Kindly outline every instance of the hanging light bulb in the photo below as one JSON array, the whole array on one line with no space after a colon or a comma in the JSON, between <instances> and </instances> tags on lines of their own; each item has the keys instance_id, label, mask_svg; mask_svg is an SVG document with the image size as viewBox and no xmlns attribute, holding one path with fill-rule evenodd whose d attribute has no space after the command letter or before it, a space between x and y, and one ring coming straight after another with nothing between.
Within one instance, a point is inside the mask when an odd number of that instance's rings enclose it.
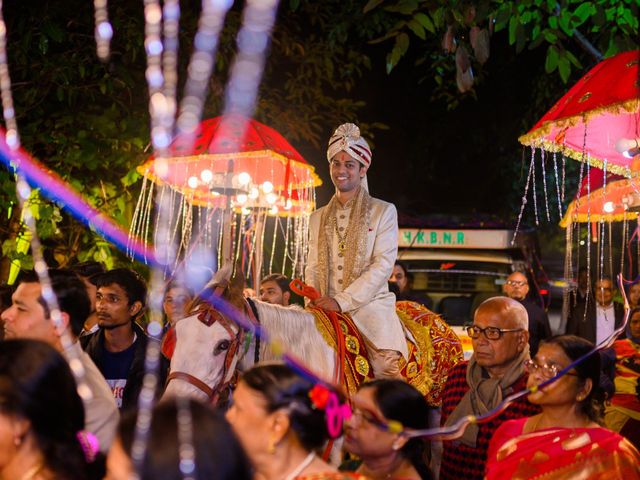
<instances>
[{"instance_id":1,"label":"hanging light bulb","mask_svg":"<svg viewBox=\"0 0 640 480\"><path fill-rule=\"evenodd\" d=\"M291 199L287 199L285 203L284 209L286 210L290 210L292 207L292 203Z\"/></svg>"},{"instance_id":2,"label":"hanging light bulb","mask_svg":"<svg viewBox=\"0 0 640 480\"><path fill-rule=\"evenodd\" d=\"M268 194L272 192L274 188L273 184L271 182L267 181L265 181L262 185L262 189L265 194Z\"/></svg>"},{"instance_id":3,"label":"hanging light bulb","mask_svg":"<svg viewBox=\"0 0 640 480\"><path fill-rule=\"evenodd\" d=\"M160 178L165 179L169 173L169 165L166 159L164 158L159 158L155 160L154 164L154 168L157 174Z\"/></svg>"},{"instance_id":4,"label":"hanging light bulb","mask_svg":"<svg viewBox=\"0 0 640 480\"><path fill-rule=\"evenodd\" d=\"M616 141L615 149L625 157L631 159L636 155L640 155L640 139L631 139L621 138Z\"/></svg>"},{"instance_id":5,"label":"hanging light bulb","mask_svg":"<svg viewBox=\"0 0 640 480\"><path fill-rule=\"evenodd\" d=\"M199 181L197 177L193 176L189 177L189 178L187 183L190 188L194 189L198 187Z\"/></svg>"},{"instance_id":6,"label":"hanging light bulb","mask_svg":"<svg viewBox=\"0 0 640 480\"><path fill-rule=\"evenodd\" d=\"M275 193L271 192L272 193L268 193L265 198L266 202L271 205L275 204L278 198L278 197Z\"/></svg>"},{"instance_id":7,"label":"hanging light bulb","mask_svg":"<svg viewBox=\"0 0 640 480\"><path fill-rule=\"evenodd\" d=\"M254 187L252 187L249 192L248 195L249 198L253 200L257 199L259 196L259 192L258 188Z\"/></svg>"},{"instance_id":8,"label":"hanging light bulb","mask_svg":"<svg viewBox=\"0 0 640 480\"><path fill-rule=\"evenodd\" d=\"M238 180L239 185L243 186L247 186L251 181L251 176L246 172L242 172L238 174L237 182Z\"/></svg>"},{"instance_id":9,"label":"hanging light bulb","mask_svg":"<svg viewBox=\"0 0 640 480\"><path fill-rule=\"evenodd\" d=\"M241 212L243 215L247 215L251 214L251 209L246 207L244 208L242 208Z\"/></svg>"},{"instance_id":10,"label":"hanging light bulb","mask_svg":"<svg viewBox=\"0 0 640 480\"><path fill-rule=\"evenodd\" d=\"M275 205L274 205L269 209L269 213L273 215L277 215L279 210L278 211L278 207Z\"/></svg>"},{"instance_id":11,"label":"hanging light bulb","mask_svg":"<svg viewBox=\"0 0 640 480\"><path fill-rule=\"evenodd\" d=\"M613 203L614 202L608 201L604 203L603 208L604 212L607 213L613 213L615 207Z\"/></svg>"},{"instance_id":12,"label":"hanging light bulb","mask_svg":"<svg viewBox=\"0 0 640 480\"><path fill-rule=\"evenodd\" d=\"M208 169L204 169L200 174L200 179L205 183L210 183L213 178L213 175L212 171Z\"/></svg>"},{"instance_id":13,"label":"hanging light bulb","mask_svg":"<svg viewBox=\"0 0 640 480\"><path fill-rule=\"evenodd\" d=\"M244 205L248 200L248 195L244 194L238 194L236 197L236 202L240 205Z\"/></svg>"}]
</instances>

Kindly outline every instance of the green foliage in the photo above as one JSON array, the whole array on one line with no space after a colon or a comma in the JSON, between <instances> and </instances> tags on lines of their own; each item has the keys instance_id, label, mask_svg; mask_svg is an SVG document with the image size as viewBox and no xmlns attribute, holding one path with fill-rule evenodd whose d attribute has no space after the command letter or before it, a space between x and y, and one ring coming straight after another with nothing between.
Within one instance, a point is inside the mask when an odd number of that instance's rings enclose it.
<instances>
[{"instance_id":1,"label":"green foliage","mask_svg":"<svg viewBox=\"0 0 640 480\"><path fill-rule=\"evenodd\" d=\"M23 147L49 169L60 176L91 204L128 230L139 191L140 176L135 169L149 157L149 120L145 78L144 25L142 4L138 2L117 2L109 6L109 14L114 30L111 59L105 64L99 62L95 54L93 2L74 0L59 2L37 1L20 4L5 4L4 11L8 35L7 49L15 106ZM338 1L290 0L282 3L272 42L255 116L283 133L295 146L310 151L320 151L331 129L346 119L355 120L364 103L353 91L355 84L371 67L371 60L361 50L368 39L389 26L385 17L375 13L365 16L360 1ZM58 206L39 198L31 206L42 242L61 266L76 260L100 260L110 266L129 261L123 255L82 224L62 212ZM235 8L227 15L204 116L220 115L223 107L224 88L233 59L241 12ZM184 81L199 14L200 2L181 0L179 78ZM5 251L5 261L18 260L29 266L29 254L16 254L15 243L22 226L10 214L0 224L0 240ZM16 206L14 175L0 169L0 211L13 212ZM363 124L363 131L385 127ZM6 275L6 266L0 275Z\"/></svg>"},{"instance_id":2,"label":"green foliage","mask_svg":"<svg viewBox=\"0 0 640 480\"><path fill-rule=\"evenodd\" d=\"M606 57L622 51L636 48L640 45L638 23L640 4L635 0L596 0L592 1L574 0L475 0L467 1L457 0L411 1L405 0L383 1L369 0L363 11L370 14L383 13L389 16L394 26L370 40L378 42L396 38L387 58L386 71L390 72L407 53L412 44L418 51L424 50L424 54L417 53L421 63L425 63L422 57L438 58L443 48L448 59L453 65L456 45L464 45L472 53L470 33L473 28L487 29L493 34L504 38L518 53L539 48L546 48L545 72L551 73L557 72L563 83L568 83L574 71L583 71L583 62L578 58L587 58L580 40L581 35ZM440 89L455 89L455 81L449 70L443 79L441 69L432 68L430 74L435 80ZM477 78L483 78L482 65L475 61L473 66ZM448 41L447 35L453 35L453 43ZM446 96L444 92L437 92L435 96ZM401 33L412 34L404 36L399 40ZM592 63L593 57L586 62Z\"/></svg>"},{"instance_id":3,"label":"green foliage","mask_svg":"<svg viewBox=\"0 0 640 480\"><path fill-rule=\"evenodd\" d=\"M19 6L11 4L5 6L8 37L7 46L15 106L23 147L46 167L68 181L91 204L109 215L127 229L132 209L127 203L138 196L131 169L145 158L143 150L149 132L144 113L145 99L139 93L144 77L144 64L137 50L141 50L143 23L135 11L123 6L115 6L111 12L119 29L113 43L113 54L109 63L103 64L96 60L92 6L86 2L71 1L67 2L32 2ZM63 265L77 258L83 251L93 248L93 240L81 241L85 227L61 212L61 208L36 195L29 206L37 222L38 235L57 262ZM28 255L15 252L15 236L22 229L13 218L0 232L6 258L21 261L23 268L31 265ZM16 208L14 174L4 170L0 174L0 205ZM110 246L103 253L109 263L119 255Z\"/></svg>"}]
</instances>

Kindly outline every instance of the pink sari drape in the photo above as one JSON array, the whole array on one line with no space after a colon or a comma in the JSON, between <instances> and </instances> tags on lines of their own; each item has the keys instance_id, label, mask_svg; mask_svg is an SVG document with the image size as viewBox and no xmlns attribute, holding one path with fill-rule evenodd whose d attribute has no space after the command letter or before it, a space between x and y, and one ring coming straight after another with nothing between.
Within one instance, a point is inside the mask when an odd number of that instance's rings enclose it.
<instances>
[{"instance_id":1,"label":"pink sari drape","mask_svg":"<svg viewBox=\"0 0 640 480\"><path fill-rule=\"evenodd\" d=\"M547 480L564 479L598 479L602 480L617 479L633 480L640 479L640 454L627 440L615 433L603 428L553 428L522 434L526 418L506 422L497 431L490 445L485 473L485 479L543 479Z\"/></svg>"}]
</instances>

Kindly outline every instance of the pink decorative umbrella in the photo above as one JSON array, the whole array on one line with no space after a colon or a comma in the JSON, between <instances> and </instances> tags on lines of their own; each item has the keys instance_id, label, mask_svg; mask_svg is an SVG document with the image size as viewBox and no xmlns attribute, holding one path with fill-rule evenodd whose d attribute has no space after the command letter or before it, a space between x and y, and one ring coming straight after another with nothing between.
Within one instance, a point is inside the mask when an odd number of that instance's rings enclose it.
<instances>
[{"instance_id":1,"label":"pink decorative umbrella","mask_svg":"<svg viewBox=\"0 0 640 480\"><path fill-rule=\"evenodd\" d=\"M640 135L640 83L639 70L640 50L636 50L622 53L602 61L595 66L585 75L540 119L529 132L518 139L524 145L551 151L558 151L576 160L587 162L599 168L603 168L606 161L606 170L626 176L631 176L633 154L629 155L627 144L633 147L635 141Z\"/></svg>"}]
</instances>

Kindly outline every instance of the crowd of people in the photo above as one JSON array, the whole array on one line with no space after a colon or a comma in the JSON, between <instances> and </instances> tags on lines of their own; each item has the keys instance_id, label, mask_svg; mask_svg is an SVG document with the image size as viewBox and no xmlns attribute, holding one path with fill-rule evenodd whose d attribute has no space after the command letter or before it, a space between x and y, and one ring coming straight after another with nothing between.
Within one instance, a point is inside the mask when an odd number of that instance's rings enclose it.
<instances>
[{"instance_id":1,"label":"crowd of people","mask_svg":"<svg viewBox=\"0 0 640 480\"><path fill-rule=\"evenodd\" d=\"M309 256L304 279L320 293L308 303L327 312L349 313L362 334L374 377L348 399L341 389L281 363L259 364L241 373L226 412L192 399L170 398L157 403L148 418L137 408L143 384L146 345L154 341L143 328L147 299L146 281L127 267L108 270L96 262L47 271L57 306L47 302L43 280L31 272L20 276L9 300L2 291L4 336L0 348L0 479L34 480L155 479L273 480L408 479L613 478L640 479L640 306L640 287L633 285L629 296L634 306L626 330L607 352L596 351L594 345L613 335L623 322L610 279L598 278L592 291L580 285L573 298L566 334L552 336L545 310L530 300L528 278L525 272L514 272L505 280L504 295L488 298L477 305L467 332L474 348L470 359L454 366L448 373L441 406L429 405L422 394L400 377L410 338L396 312L395 300L415 301L430 307L432 299L412 291L410 270L397 261L397 214L393 205L368 195L366 177L373 155L355 124L340 125L329 141L327 157L336 194L326 206L311 214ZM188 315L198 300L190 288L174 280L166 285L163 303L166 343L176 342L169 327ZM264 278L256 295L265 302L299 309L286 277L277 274ZM434 408L441 408L441 426L448 431L468 423L458 434L441 439L411 433L437 427L429 423ZM163 348L159 369L158 396L168 373L170 350Z\"/></svg>"}]
</instances>

